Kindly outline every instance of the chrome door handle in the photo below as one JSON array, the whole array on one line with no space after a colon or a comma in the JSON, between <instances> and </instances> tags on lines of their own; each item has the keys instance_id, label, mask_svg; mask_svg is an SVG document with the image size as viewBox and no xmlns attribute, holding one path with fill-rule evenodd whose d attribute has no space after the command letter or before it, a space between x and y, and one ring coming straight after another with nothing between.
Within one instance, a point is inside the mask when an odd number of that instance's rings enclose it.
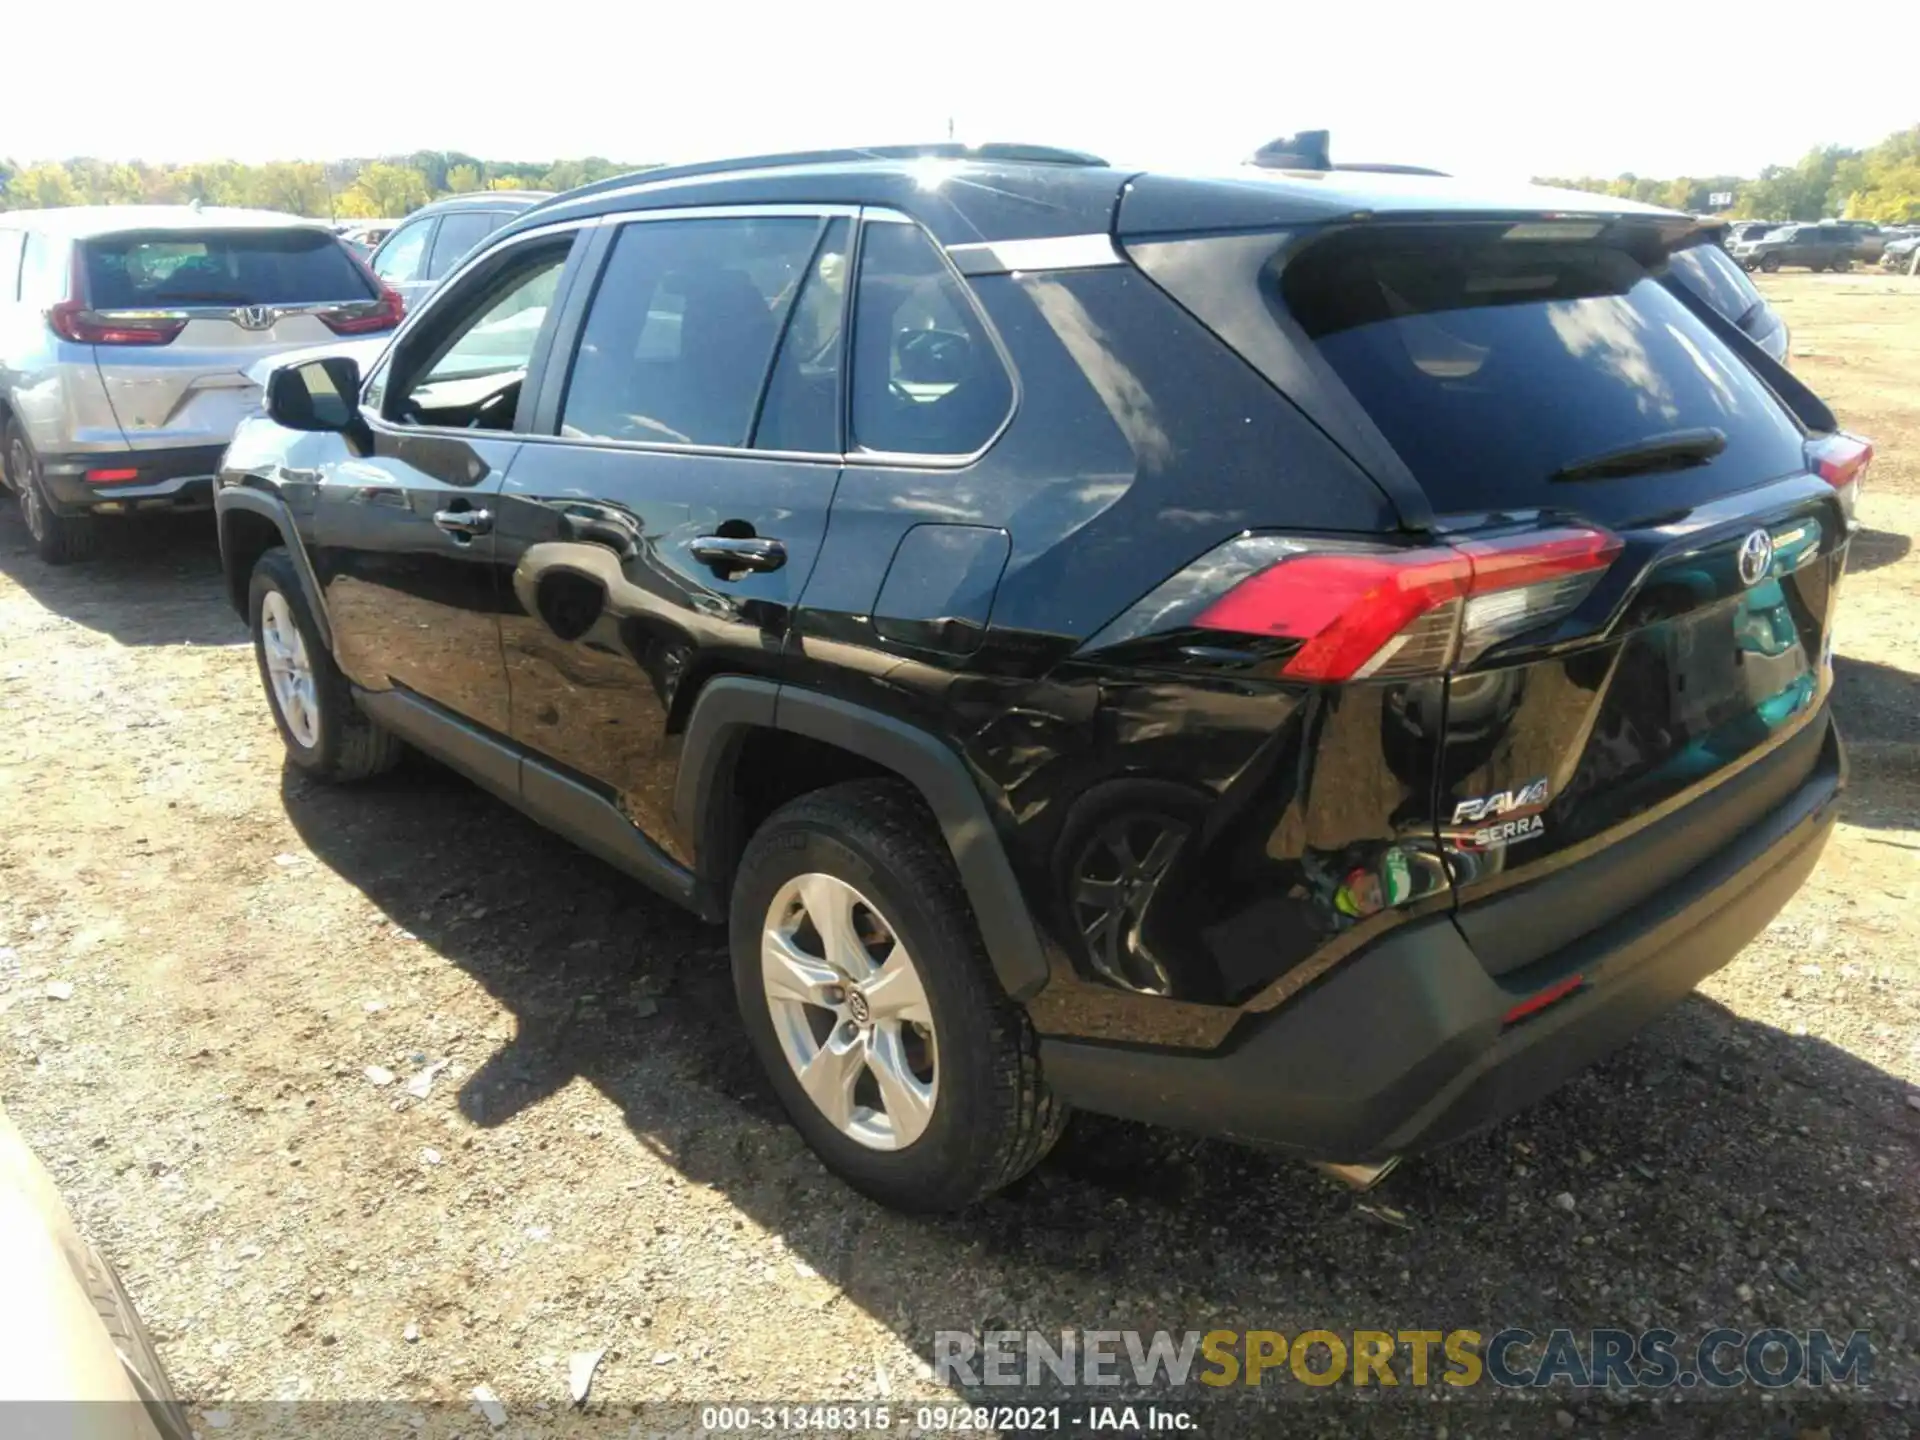
<instances>
[{"instance_id":1,"label":"chrome door handle","mask_svg":"<svg viewBox=\"0 0 1920 1440\"><path fill-rule=\"evenodd\" d=\"M755 537L739 538L720 536L703 536L692 541L689 548L694 558L718 571L744 571L767 572L782 568L788 558L783 542L776 539Z\"/></svg>"},{"instance_id":2,"label":"chrome door handle","mask_svg":"<svg viewBox=\"0 0 1920 1440\"><path fill-rule=\"evenodd\" d=\"M435 525L458 538L467 539L490 533L493 527L493 518L489 510L481 508L464 510L447 509L436 511L432 518Z\"/></svg>"}]
</instances>

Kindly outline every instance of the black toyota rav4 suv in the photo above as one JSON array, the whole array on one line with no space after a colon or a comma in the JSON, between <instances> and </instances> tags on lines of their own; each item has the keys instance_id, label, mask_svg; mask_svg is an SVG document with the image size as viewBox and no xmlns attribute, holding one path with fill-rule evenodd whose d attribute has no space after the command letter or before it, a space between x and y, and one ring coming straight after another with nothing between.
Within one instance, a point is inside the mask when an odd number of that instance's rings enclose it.
<instances>
[{"instance_id":1,"label":"black toyota rav4 suv","mask_svg":"<svg viewBox=\"0 0 1920 1440\"><path fill-rule=\"evenodd\" d=\"M1288 1149L1361 1177L1540 1097L1731 959L1808 875L1833 824L1844 764L1829 711L1831 615L1868 448L1732 323L1664 273L1692 218L1599 197L1378 172L1134 173L1072 152L994 145L795 155L629 176L535 206L473 252L363 372L346 354L281 367L223 462L217 512L231 600L250 618L266 691L293 765L325 781L369 776L410 743L730 932L743 1023L793 1121L836 1172L892 1205L963 1206L1033 1166L1074 1106Z\"/></svg>"}]
</instances>

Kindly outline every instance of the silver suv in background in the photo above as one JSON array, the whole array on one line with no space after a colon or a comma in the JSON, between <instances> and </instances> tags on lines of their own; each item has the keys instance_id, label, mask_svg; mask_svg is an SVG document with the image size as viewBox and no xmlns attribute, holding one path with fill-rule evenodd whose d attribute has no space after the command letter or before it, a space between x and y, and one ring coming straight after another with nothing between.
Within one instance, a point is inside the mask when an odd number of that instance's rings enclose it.
<instances>
[{"instance_id":1,"label":"silver suv in background","mask_svg":"<svg viewBox=\"0 0 1920 1440\"><path fill-rule=\"evenodd\" d=\"M242 418L259 407L260 383L246 373L263 357L345 338L386 334L398 324L404 306L324 224L269 212L168 207L79 207L0 215L0 480L16 495L38 554L54 564L82 558L94 548L99 517L207 506L222 451Z\"/></svg>"},{"instance_id":2,"label":"silver suv in background","mask_svg":"<svg viewBox=\"0 0 1920 1440\"><path fill-rule=\"evenodd\" d=\"M410 308L421 302L464 255L521 212L552 197L549 191L481 191L450 196L418 209L384 237L369 261L380 280L397 291Z\"/></svg>"}]
</instances>

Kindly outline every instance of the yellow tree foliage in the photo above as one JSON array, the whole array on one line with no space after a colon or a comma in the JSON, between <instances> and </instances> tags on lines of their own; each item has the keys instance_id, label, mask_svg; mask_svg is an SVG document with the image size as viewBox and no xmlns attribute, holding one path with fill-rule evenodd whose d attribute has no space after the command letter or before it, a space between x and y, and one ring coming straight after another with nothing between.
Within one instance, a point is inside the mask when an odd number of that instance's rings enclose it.
<instances>
[{"instance_id":1,"label":"yellow tree foliage","mask_svg":"<svg viewBox=\"0 0 1920 1440\"><path fill-rule=\"evenodd\" d=\"M187 204L254 207L321 218L398 218L441 194L500 189L561 189L645 167L600 159L497 163L434 152L414 156L329 163L299 161L246 165L228 159L165 165L80 158L22 165L0 160L0 211L100 204Z\"/></svg>"}]
</instances>

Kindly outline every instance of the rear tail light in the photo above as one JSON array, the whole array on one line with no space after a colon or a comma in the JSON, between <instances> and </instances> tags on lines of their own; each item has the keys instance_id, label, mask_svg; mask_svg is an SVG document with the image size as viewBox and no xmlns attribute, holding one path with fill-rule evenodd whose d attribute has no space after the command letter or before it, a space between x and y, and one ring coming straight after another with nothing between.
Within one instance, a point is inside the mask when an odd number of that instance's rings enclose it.
<instances>
[{"instance_id":1,"label":"rear tail light","mask_svg":"<svg viewBox=\"0 0 1920 1440\"><path fill-rule=\"evenodd\" d=\"M1622 547L1619 538L1601 530L1571 527L1494 540L1469 540L1408 551L1288 542L1291 550L1233 584L1184 622L1199 629L1300 641L1279 669L1285 677L1317 682L1438 673L1470 661L1493 645L1566 616L1590 593Z\"/></svg>"},{"instance_id":2,"label":"rear tail light","mask_svg":"<svg viewBox=\"0 0 1920 1440\"><path fill-rule=\"evenodd\" d=\"M397 327L404 316L404 302L401 296L374 273L364 258L348 250L349 258L377 290L377 299L340 305L319 312L319 317L335 334L348 335L375 333Z\"/></svg>"},{"instance_id":3,"label":"rear tail light","mask_svg":"<svg viewBox=\"0 0 1920 1440\"><path fill-rule=\"evenodd\" d=\"M168 344L180 334L187 322L186 315L168 311L94 311L79 297L85 293L86 275L79 247L74 248L69 277L69 298L53 304L47 312L48 324L55 334L74 343L117 346L158 346Z\"/></svg>"},{"instance_id":4,"label":"rear tail light","mask_svg":"<svg viewBox=\"0 0 1920 1440\"><path fill-rule=\"evenodd\" d=\"M84 479L88 484L99 485L110 485L134 483L140 479L140 472L134 468L111 468L109 469L90 469L84 472Z\"/></svg>"},{"instance_id":5,"label":"rear tail light","mask_svg":"<svg viewBox=\"0 0 1920 1440\"><path fill-rule=\"evenodd\" d=\"M1850 520L1853 516L1858 494L1874 454L1871 442L1844 432L1835 432L1808 441L1806 448L1808 467L1838 491L1843 510Z\"/></svg>"},{"instance_id":6,"label":"rear tail light","mask_svg":"<svg viewBox=\"0 0 1920 1440\"><path fill-rule=\"evenodd\" d=\"M75 343L120 346L158 346L168 344L180 334L187 322L187 316L170 312L95 312L78 300L62 300L47 311L48 326L60 337Z\"/></svg>"},{"instance_id":7,"label":"rear tail light","mask_svg":"<svg viewBox=\"0 0 1920 1440\"><path fill-rule=\"evenodd\" d=\"M404 304L399 294L383 283L378 300L341 305L319 312L319 317L336 335L353 335L381 332L396 327L404 316Z\"/></svg>"}]
</instances>

